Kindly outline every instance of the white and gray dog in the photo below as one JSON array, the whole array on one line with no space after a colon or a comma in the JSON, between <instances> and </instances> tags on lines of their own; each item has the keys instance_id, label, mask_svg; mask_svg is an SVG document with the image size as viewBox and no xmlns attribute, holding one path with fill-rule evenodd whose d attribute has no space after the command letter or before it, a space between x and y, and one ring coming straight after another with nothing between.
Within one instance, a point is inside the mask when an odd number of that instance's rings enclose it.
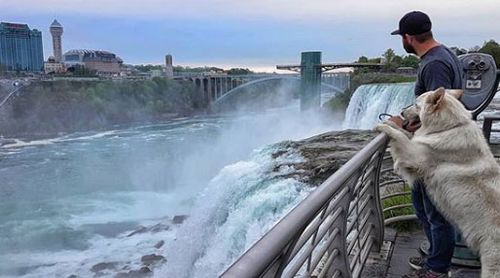
<instances>
[{"instance_id":1,"label":"white and gray dog","mask_svg":"<svg viewBox=\"0 0 500 278\"><path fill-rule=\"evenodd\" d=\"M412 136L391 122L386 122L378 125L375 129L385 133L390 137L390 150L394 160L395 171L411 184L417 178L423 178L428 193L438 208L448 220L455 224L461 232L468 246L480 254L482 266L481 277L486 278L500 277L500 168L494 158L481 130L471 118L471 114L464 107L458 99L462 95L462 90L447 90L440 88L435 91L427 92L418 97L415 104L402 114L408 117L419 115L421 126Z\"/></svg>"}]
</instances>

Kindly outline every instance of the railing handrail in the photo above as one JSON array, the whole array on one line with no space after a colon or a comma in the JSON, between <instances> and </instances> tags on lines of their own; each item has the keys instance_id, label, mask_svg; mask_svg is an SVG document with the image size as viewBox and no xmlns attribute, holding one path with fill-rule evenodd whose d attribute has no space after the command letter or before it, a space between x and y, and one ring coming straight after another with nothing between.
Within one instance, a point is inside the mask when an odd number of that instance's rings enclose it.
<instances>
[{"instance_id":1,"label":"railing handrail","mask_svg":"<svg viewBox=\"0 0 500 278\"><path fill-rule=\"evenodd\" d=\"M385 148L389 138L384 134L379 134L316 189L293 209L272 228L223 273L221 277L238 277L236 278L261 276L277 260L282 256L284 251L307 227L316 217L319 211L331 200L334 195L340 191L353 175L371 159L373 155Z\"/></svg>"}]
</instances>

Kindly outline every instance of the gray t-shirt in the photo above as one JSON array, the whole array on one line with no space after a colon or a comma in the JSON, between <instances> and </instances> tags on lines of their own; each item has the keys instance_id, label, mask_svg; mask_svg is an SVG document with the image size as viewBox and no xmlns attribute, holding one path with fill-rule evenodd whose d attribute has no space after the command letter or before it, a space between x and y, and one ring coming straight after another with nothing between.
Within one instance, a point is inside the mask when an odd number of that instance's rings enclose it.
<instances>
[{"instance_id":1,"label":"gray t-shirt","mask_svg":"<svg viewBox=\"0 0 500 278\"><path fill-rule=\"evenodd\" d=\"M417 79L415 87L415 95L418 96L428 91L434 90L440 87L444 87L446 89L462 89L462 81L461 66L459 61L455 54L442 44L431 49L425 54L422 56L417 75Z\"/></svg>"}]
</instances>

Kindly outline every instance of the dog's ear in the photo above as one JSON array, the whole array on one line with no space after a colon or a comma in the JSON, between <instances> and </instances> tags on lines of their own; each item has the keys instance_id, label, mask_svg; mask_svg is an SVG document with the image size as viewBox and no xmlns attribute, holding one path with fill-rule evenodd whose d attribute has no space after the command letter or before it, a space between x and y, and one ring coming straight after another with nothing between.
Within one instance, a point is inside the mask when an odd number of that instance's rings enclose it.
<instances>
[{"instance_id":1,"label":"dog's ear","mask_svg":"<svg viewBox=\"0 0 500 278\"><path fill-rule=\"evenodd\" d=\"M457 99L460 99L464 93L464 91L460 89L449 89L451 90L446 90L446 92L450 94L452 96Z\"/></svg>"},{"instance_id":2,"label":"dog's ear","mask_svg":"<svg viewBox=\"0 0 500 278\"><path fill-rule=\"evenodd\" d=\"M442 87L440 87L427 97L426 102L430 104L430 107L429 112L432 112L438 109L443 102L445 94L445 89Z\"/></svg>"}]
</instances>

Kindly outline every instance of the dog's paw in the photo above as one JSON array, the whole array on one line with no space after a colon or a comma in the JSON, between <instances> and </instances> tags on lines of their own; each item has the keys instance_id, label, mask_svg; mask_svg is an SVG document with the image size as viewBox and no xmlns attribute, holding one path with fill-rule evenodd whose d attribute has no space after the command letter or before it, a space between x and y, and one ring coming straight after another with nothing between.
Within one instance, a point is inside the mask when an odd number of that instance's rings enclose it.
<instances>
[{"instance_id":1,"label":"dog's paw","mask_svg":"<svg viewBox=\"0 0 500 278\"><path fill-rule=\"evenodd\" d=\"M389 133L391 128L388 124L384 123L379 123L381 124L377 124L374 129L376 131L384 133Z\"/></svg>"},{"instance_id":2,"label":"dog's paw","mask_svg":"<svg viewBox=\"0 0 500 278\"><path fill-rule=\"evenodd\" d=\"M401 127L399 125L392 121L387 120L386 122L385 120L383 124L389 125L391 127L397 129L401 129Z\"/></svg>"}]
</instances>

